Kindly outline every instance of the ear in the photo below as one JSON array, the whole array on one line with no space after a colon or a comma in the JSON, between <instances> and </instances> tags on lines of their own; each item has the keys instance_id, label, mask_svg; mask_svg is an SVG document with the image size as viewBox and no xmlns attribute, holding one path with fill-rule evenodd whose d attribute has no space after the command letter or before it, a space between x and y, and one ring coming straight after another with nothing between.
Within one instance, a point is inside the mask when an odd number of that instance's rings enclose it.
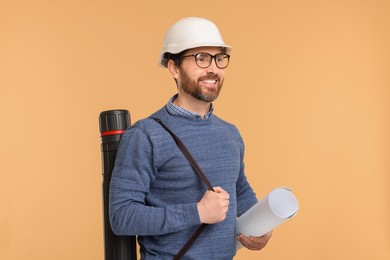
<instances>
[{"instance_id":1,"label":"ear","mask_svg":"<svg viewBox=\"0 0 390 260\"><path fill-rule=\"evenodd\" d=\"M176 66L173 60L169 60L167 66L168 69L172 76L176 79L178 79L179 75L179 67Z\"/></svg>"}]
</instances>

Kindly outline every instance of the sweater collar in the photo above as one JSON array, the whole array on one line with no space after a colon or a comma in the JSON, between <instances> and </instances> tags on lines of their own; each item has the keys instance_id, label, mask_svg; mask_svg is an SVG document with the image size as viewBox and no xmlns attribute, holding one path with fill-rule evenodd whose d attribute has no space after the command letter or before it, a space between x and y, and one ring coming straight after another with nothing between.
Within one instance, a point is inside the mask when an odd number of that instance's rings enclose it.
<instances>
[{"instance_id":1,"label":"sweater collar","mask_svg":"<svg viewBox=\"0 0 390 260\"><path fill-rule=\"evenodd\" d=\"M199 115L197 114L182 108L173 104L173 101L177 98L178 94L176 94L171 98L166 106L169 113L176 116L179 116L194 120L202 120L209 119L212 114L214 109L212 102L211 104L209 112L205 115L204 119Z\"/></svg>"}]
</instances>

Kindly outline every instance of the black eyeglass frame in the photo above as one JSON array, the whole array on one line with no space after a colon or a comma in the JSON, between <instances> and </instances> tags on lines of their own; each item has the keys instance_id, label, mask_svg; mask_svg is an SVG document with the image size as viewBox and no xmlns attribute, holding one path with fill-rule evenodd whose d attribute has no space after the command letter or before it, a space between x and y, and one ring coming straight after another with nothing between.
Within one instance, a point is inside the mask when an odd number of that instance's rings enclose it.
<instances>
[{"instance_id":1,"label":"black eyeglass frame","mask_svg":"<svg viewBox=\"0 0 390 260\"><path fill-rule=\"evenodd\" d=\"M209 54L211 53L203 52L199 52L201 53L197 53L189 55L185 55L180 57L179 63L181 63L182 59L188 57L194 57L196 65L201 68L207 68L211 66L213 59L216 65L219 69L224 69L228 67L230 59L230 55L225 53L218 53L214 55ZM199 66L197 59L197 55L198 56L202 54L205 54L211 57L209 65L205 67ZM219 66L216 59L218 55L224 55L223 59L224 58L227 58L227 65L222 67Z\"/></svg>"}]
</instances>

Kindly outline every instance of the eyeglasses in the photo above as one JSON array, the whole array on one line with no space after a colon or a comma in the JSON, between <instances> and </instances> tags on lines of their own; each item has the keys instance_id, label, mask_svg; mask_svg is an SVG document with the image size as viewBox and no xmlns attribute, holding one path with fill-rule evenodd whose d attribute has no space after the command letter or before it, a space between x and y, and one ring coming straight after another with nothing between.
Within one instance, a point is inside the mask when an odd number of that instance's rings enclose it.
<instances>
[{"instance_id":1,"label":"eyeglasses","mask_svg":"<svg viewBox=\"0 0 390 260\"><path fill-rule=\"evenodd\" d=\"M188 57L194 57L196 63L198 67L203 68L207 68L211 65L213 58L215 62L215 63L218 68L223 69L227 67L229 63L230 55L223 53L217 53L219 54L212 55L208 53L200 52L202 53L198 53L189 55L182 56L181 59Z\"/></svg>"}]
</instances>

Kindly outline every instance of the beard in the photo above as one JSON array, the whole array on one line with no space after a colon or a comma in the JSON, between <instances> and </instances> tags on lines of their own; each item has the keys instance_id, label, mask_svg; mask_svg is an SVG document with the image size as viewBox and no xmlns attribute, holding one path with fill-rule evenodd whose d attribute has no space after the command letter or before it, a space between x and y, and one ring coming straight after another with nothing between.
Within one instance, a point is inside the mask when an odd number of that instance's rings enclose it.
<instances>
[{"instance_id":1,"label":"beard","mask_svg":"<svg viewBox=\"0 0 390 260\"><path fill-rule=\"evenodd\" d=\"M212 102L218 98L221 89L223 85L223 78L222 81L218 75L213 73L209 73L205 76L201 77L196 80L192 80L188 75L188 74L182 71L180 72L181 80L181 84L180 88L186 93L199 100L206 102ZM207 88L200 86L200 82L203 80L217 80L218 86L217 84L217 88Z\"/></svg>"}]
</instances>

